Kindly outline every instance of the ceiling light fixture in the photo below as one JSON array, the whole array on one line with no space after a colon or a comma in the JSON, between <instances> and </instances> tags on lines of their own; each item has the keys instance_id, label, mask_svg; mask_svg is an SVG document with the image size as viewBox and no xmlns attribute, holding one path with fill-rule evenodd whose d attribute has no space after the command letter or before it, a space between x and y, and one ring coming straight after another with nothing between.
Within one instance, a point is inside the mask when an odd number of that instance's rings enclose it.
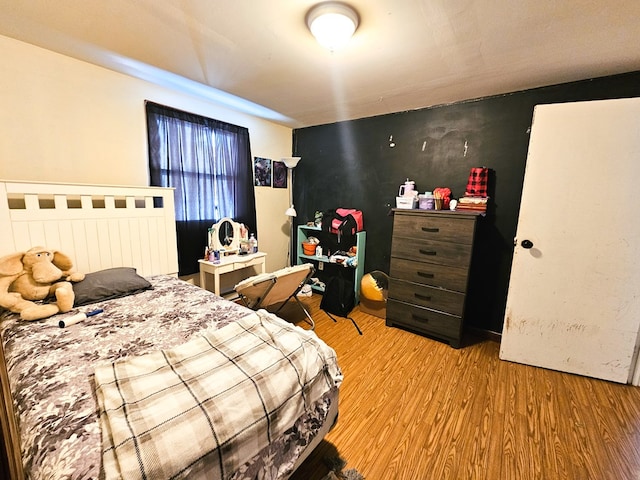
<instances>
[{"instance_id":1,"label":"ceiling light fixture","mask_svg":"<svg viewBox=\"0 0 640 480\"><path fill-rule=\"evenodd\" d=\"M346 45L359 25L359 18L357 13L353 8L346 4L339 2L328 1L318 4L311 9L307 15L307 25L309 29L319 43L326 48L332 51L342 48Z\"/></svg>"}]
</instances>

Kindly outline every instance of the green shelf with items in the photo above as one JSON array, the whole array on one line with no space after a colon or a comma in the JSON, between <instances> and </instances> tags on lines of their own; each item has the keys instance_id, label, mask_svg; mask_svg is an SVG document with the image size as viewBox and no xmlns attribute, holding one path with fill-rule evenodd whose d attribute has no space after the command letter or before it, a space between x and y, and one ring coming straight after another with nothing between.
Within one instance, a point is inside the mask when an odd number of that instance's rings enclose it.
<instances>
[{"instance_id":1,"label":"green shelf with items","mask_svg":"<svg viewBox=\"0 0 640 480\"><path fill-rule=\"evenodd\" d=\"M296 265L310 262L315 264L317 272L317 276L322 276L322 273L331 269L335 272L335 268L340 268L353 272L353 277L355 300L355 304L359 303L361 280L364 273L364 267L366 243L366 231L361 231L356 234L356 265L353 267L342 265L331 261L330 257L326 255L317 256L304 254L302 243L310 237L320 238L320 244L323 248L324 253L326 250L322 243L322 234L326 234L320 227L303 225L298 225L297 230ZM313 290L323 293L324 289L320 285L312 284L311 286Z\"/></svg>"}]
</instances>

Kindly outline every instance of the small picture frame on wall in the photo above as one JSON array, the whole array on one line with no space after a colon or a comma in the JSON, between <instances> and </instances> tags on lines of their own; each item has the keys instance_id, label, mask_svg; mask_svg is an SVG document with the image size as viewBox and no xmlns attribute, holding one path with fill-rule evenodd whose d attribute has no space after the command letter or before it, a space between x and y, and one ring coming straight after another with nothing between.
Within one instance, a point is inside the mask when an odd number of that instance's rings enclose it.
<instances>
[{"instance_id":1,"label":"small picture frame on wall","mask_svg":"<svg viewBox=\"0 0 640 480\"><path fill-rule=\"evenodd\" d=\"M284 162L278 161L273 161L273 188L287 188L287 168Z\"/></svg>"},{"instance_id":2,"label":"small picture frame on wall","mask_svg":"<svg viewBox=\"0 0 640 480\"><path fill-rule=\"evenodd\" d=\"M270 159L259 157L254 157L254 182L255 186L264 186L269 187L271 186L272 168L272 160Z\"/></svg>"}]
</instances>

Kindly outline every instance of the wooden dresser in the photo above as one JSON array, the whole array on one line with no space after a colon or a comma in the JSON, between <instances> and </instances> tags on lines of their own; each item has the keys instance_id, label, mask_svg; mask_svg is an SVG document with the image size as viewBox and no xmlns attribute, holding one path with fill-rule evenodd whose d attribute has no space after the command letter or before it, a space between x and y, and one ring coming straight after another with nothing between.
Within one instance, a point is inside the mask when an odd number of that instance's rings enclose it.
<instances>
[{"instance_id":1,"label":"wooden dresser","mask_svg":"<svg viewBox=\"0 0 640 480\"><path fill-rule=\"evenodd\" d=\"M476 213L442 211L394 209L394 217L389 286L386 319L386 326L400 326L446 341L455 349L461 346L465 301L477 217Z\"/></svg>"}]
</instances>

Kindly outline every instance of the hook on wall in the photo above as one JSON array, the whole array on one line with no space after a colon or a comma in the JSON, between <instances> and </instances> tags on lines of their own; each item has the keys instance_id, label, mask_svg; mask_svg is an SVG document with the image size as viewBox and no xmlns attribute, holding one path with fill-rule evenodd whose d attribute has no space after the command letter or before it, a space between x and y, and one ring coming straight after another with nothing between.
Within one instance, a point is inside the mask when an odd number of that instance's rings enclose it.
<instances>
[{"instance_id":1,"label":"hook on wall","mask_svg":"<svg viewBox=\"0 0 640 480\"><path fill-rule=\"evenodd\" d=\"M393 135L390 135L389 140L389 147L391 148L395 147L395 142L393 140Z\"/></svg>"}]
</instances>

